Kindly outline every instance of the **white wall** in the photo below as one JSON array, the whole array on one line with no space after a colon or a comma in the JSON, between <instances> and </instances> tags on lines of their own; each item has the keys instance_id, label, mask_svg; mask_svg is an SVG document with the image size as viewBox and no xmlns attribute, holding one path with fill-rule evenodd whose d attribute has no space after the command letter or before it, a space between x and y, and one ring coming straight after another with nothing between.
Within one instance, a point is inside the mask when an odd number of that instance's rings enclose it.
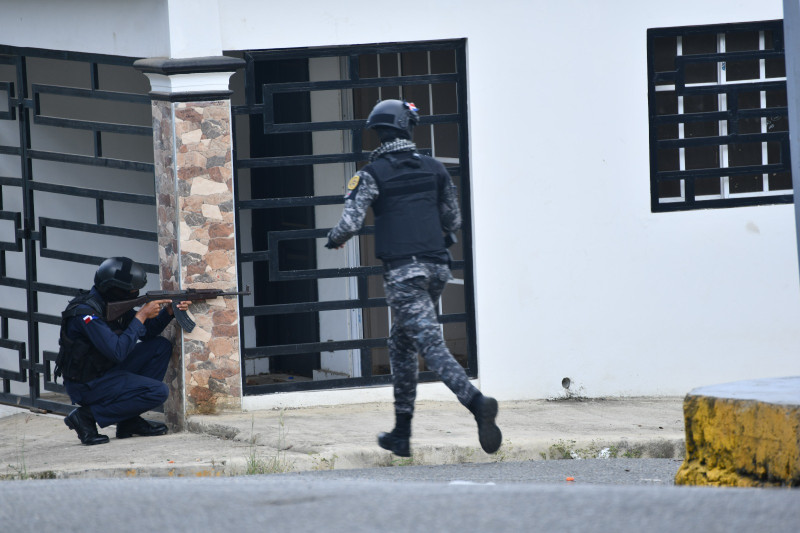
<instances>
[{"instance_id":1,"label":"white wall","mask_svg":"<svg viewBox=\"0 0 800 533\"><path fill-rule=\"evenodd\" d=\"M0 43L5 45L96 53L135 57L163 57L182 58L220 55L222 49L219 28L219 1L214 0L3 0L0 8L3 24L3 31Z\"/></svg>"},{"instance_id":2,"label":"white wall","mask_svg":"<svg viewBox=\"0 0 800 533\"><path fill-rule=\"evenodd\" d=\"M67 2L62 0L3 0L0 6L0 14L3 25L0 43L5 45L140 57L160 57L169 55L169 20L167 14L167 0L71 0Z\"/></svg>"},{"instance_id":3,"label":"white wall","mask_svg":"<svg viewBox=\"0 0 800 533\"><path fill-rule=\"evenodd\" d=\"M588 396L686 393L696 386L739 379L800 374L799 346L800 298L792 206L772 206L657 214L650 214L646 60L647 28L781 19L781 0L680 0L658 5L634 0L537 2L501 0L490 5L475 1L404 2L392 17L365 0L273 2L230 0L220 4L220 44L224 50L260 49L467 38L479 370L483 390L502 399L536 398L563 395L562 378L571 378L574 392ZM161 55L166 48L158 15L139 33L126 30L124 41L108 39L118 22L110 14L104 28L78 25L68 38L18 27L0 37L3 44L76 49L144 56ZM110 6L144 15L133 3L109 2ZM160 14L163 2L140 2ZM59 2L49 1L55 21Z\"/></svg>"}]
</instances>

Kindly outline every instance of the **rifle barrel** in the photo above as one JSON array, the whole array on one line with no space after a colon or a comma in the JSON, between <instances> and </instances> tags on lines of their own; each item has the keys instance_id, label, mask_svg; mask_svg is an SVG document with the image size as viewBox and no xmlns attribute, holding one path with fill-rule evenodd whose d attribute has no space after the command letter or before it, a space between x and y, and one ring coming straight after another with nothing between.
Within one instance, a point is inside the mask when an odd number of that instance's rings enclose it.
<instances>
[{"instance_id":1,"label":"rifle barrel","mask_svg":"<svg viewBox=\"0 0 800 533\"><path fill-rule=\"evenodd\" d=\"M249 285L245 291L231 292L226 292L220 289L189 289L185 291L149 291L143 295L133 299L107 303L106 314L106 320L114 320L123 315L126 311L150 301L161 300L185 301L204 300L211 299L222 296L229 296L250 295Z\"/></svg>"}]
</instances>

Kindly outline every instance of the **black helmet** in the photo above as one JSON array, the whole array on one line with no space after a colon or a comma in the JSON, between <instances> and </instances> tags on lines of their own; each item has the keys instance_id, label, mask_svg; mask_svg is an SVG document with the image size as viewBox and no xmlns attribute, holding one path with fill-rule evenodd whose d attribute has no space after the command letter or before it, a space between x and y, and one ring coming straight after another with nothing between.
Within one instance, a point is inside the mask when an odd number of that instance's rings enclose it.
<instances>
[{"instance_id":1,"label":"black helmet","mask_svg":"<svg viewBox=\"0 0 800 533\"><path fill-rule=\"evenodd\" d=\"M366 125L366 129L379 128L386 128L398 131L402 133L404 137L411 138L412 131L413 127L419 123L418 108L412 103L399 100L390 99L379 102L372 110L367 120Z\"/></svg>"},{"instance_id":2,"label":"black helmet","mask_svg":"<svg viewBox=\"0 0 800 533\"><path fill-rule=\"evenodd\" d=\"M126 257L112 257L103 261L95 273L94 284L100 294L107 298L111 295L111 300L129 297L131 292L140 290L146 283L146 272L142 266Z\"/></svg>"}]
</instances>

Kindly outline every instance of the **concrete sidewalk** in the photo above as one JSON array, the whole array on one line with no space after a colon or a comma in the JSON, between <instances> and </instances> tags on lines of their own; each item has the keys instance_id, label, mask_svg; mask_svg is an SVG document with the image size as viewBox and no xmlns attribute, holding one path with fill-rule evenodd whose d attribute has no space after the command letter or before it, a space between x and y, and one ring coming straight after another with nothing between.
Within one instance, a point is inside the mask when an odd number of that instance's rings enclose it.
<instances>
[{"instance_id":1,"label":"concrete sidewalk","mask_svg":"<svg viewBox=\"0 0 800 533\"><path fill-rule=\"evenodd\" d=\"M391 402L251 412L191 417L188 432L149 438L116 439L113 425L100 431L112 438L109 444L82 446L74 432L66 427L60 415L34 413L25 409L0 406L0 476L8 478L31 477L58 477L214 476L287 471L360 468L397 465L601 457L684 457L683 397L501 402L498 423L503 432L504 442L498 454L486 455L479 447L475 422L470 413L456 402L418 402L413 424L412 459L399 458L377 447L376 434L393 428L393 408Z\"/></svg>"}]
</instances>

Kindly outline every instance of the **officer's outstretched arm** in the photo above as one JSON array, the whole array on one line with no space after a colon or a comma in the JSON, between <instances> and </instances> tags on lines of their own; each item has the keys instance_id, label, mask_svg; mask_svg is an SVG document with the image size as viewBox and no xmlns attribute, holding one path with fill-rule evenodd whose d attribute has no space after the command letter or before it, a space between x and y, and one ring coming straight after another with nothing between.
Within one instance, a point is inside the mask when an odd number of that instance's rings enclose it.
<instances>
[{"instance_id":1,"label":"officer's outstretched arm","mask_svg":"<svg viewBox=\"0 0 800 533\"><path fill-rule=\"evenodd\" d=\"M361 229L368 209L378 197L378 190L376 182L369 173L361 171L352 179L360 178L354 188L348 192L345 198L345 205L341 218L335 227L330 230L326 247L331 248L339 248Z\"/></svg>"}]
</instances>

